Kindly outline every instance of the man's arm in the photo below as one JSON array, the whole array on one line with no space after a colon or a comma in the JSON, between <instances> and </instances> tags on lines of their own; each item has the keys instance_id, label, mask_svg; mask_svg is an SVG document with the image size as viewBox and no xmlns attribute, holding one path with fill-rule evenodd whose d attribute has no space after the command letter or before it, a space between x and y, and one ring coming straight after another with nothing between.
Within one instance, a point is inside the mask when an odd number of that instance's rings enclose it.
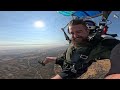
<instances>
[{"instance_id":1,"label":"man's arm","mask_svg":"<svg viewBox=\"0 0 120 90\"><path fill-rule=\"evenodd\" d=\"M45 64L49 63L50 62L56 61L57 57L46 57L44 61L42 62Z\"/></svg>"},{"instance_id":2,"label":"man's arm","mask_svg":"<svg viewBox=\"0 0 120 90\"><path fill-rule=\"evenodd\" d=\"M66 54L67 50L59 56L57 58L55 64L60 64L58 65L62 66L64 61L66 58Z\"/></svg>"},{"instance_id":3,"label":"man's arm","mask_svg":"<svg viewBox=\"0 0 120 90\"><path fill-rule=\"evenodd\" d=\"M120 44L119 44L115 46L112 51L110 57L111 67L108 73L105 78L106 79L120 79Z\"/></svg>"},{"instance_id":4,"label":"man's arm","mask_svg":"<svg viewBox=\"0 0 120 90\"><path fill-rule=\"evenodd\" d=\"M47 64L54 61L56 65L57 64L62 65L65 59L66 51L62 54L60 55L62 56L56 57L46 57L45 60L44 59L42 63Z\"/></svg>"}]
</instances>

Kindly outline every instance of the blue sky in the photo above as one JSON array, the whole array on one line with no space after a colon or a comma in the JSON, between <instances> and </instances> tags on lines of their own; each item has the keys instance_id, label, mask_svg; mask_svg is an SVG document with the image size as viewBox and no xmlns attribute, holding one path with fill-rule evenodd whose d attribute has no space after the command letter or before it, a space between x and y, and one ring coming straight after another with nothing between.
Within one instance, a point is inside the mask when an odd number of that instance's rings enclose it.
<instances>
[{"instance_id":1,"label":"blue sky","mask_svg":"<svg viewBox=\"0 0 120 90\"><path fill-rule=\"evenodd\" d=\"M65 40L65 38L63 32L62 33L61 28L65 26L71 19L73 17L68 16L64 16L56 11L0 11L0 46L6 46L29 45L64 45L69 43ZM117 33L119 37L120 35L120 30L119 32L120 22L120 18L116 18L112 16L115 14L120 15L120 11L113 11L110 15L109 20L113 22L111 23L113 24L109 25L109 33ZM40 21L39 20L43 22L44 23L44 27L40 28L35 27L34 24L36 21ZM97 22L101 19L100 17L92 20Z\"/></svg>"}]
</instances>

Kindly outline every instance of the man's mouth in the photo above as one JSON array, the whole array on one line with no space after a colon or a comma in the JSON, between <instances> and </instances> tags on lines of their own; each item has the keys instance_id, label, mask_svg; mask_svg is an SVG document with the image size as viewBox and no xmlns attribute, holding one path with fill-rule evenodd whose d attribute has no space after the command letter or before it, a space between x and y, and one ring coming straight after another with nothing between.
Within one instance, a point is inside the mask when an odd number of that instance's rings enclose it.
<instances>
[{"instance_id":1,"label":"man's mouth","mask_svg":"<svg viewBox=\"0 0 120 90\"><path fill-rule=\"evenodd\" d=\"M84 38L82 37L78 37L73 40L79 40Z\"/></svg>"}]
</instances>

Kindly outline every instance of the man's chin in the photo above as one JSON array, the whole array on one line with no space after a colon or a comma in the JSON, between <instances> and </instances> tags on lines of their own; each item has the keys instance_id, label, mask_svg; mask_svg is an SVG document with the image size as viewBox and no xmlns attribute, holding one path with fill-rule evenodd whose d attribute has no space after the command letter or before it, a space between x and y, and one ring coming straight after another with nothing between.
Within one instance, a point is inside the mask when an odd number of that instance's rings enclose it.
<instances>
[{"instance_id":1,"label":"man's chin","mask_svg":"<svg viewBox=\"0 0 120 90\"><path fill-rule=\"evenodd\" d=\"M76 39L78 40L73 40L74 43L82 43L83 41L83 39Z\"/></svg>"},{"instance_id":2,"label":"man's chin","mask_svg":"<svg viewBox=\"0 0 120 90\"><path fill-rule=\"evenodd\" d=\"M81 41L77 42L79 41L74 41L71 43L75 46L77 46L81 44L83 42Z\"/></svg>"}]
</instances>

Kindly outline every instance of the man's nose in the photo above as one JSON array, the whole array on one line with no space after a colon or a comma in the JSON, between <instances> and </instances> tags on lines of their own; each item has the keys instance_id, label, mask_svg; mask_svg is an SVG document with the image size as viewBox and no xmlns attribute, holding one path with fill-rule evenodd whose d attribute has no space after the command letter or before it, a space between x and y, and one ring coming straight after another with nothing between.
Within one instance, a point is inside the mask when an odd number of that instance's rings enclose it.
<instances>
[{"instance_id":1,"label":"man's nose","mask_svg":"<svg viewBox=\"0 0 120 90\"><path fill-rule=\"evenodd\" d=\"M75 38L73 34L72 36L73 40Z\"/></svg>"},{"instance_id":2,"label":"man's nose","mask_svg":"<svg viewBox=\"0 0 120 90\"><path fill-rule=\"evenodd\" d=\"M74 38L78 38L78 34L74 34Z\"/></svg>"}]
</instances>

